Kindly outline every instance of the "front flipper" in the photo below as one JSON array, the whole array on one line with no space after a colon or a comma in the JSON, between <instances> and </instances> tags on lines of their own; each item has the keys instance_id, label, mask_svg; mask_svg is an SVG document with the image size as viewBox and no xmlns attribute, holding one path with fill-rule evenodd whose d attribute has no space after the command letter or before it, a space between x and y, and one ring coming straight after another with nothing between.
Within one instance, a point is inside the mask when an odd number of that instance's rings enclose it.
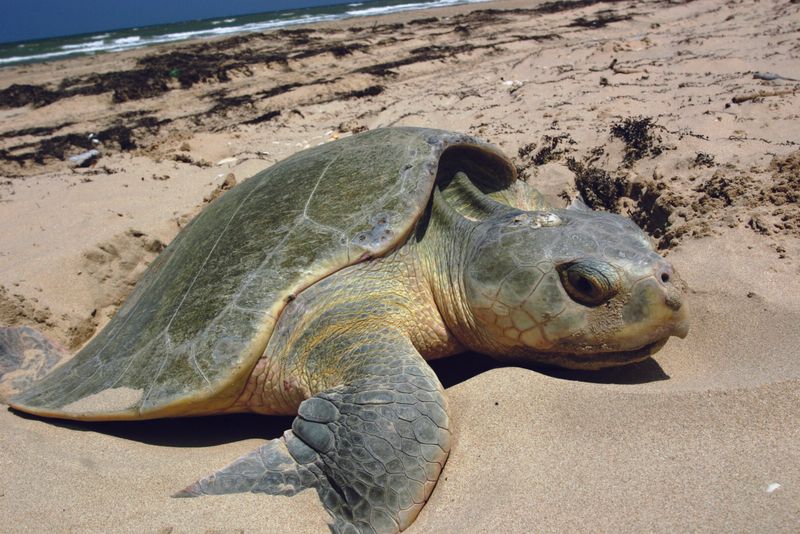
<instances>
[{"instance_id":1,"label":"front flipper","mask_svg":"<svg viewBox=\"0 0 800 534\"><path fill-rule=\"evenodd\" d=\"M350 357L366 358L367 362L353 370L345 384L322 392L302 402L292 428L282 439L273 440L254 452L187 488L178 496L192 496L250 491L284 495L291 495L309 487L316 488L325 507L334 519L333 532L398 532L411 524L430 495L447 458L450 446L450 434L446 403L441 385L433 372L407 340L397 340L390 344L371 341L368 346L373 350L379 347L393 350L392 354L372 355L350 353Z\"/></svg>"}]
</instances>

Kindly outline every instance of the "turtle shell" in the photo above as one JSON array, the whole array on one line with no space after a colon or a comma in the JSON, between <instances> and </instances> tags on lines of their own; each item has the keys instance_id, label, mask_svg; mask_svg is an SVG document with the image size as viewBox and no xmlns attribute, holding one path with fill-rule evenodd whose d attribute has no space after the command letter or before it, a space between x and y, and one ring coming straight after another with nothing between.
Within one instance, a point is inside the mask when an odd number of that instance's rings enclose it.
<instances>
[{"instance_id":1,"label":"turtle shell","mask_svg":"<svg viewBox=\"0 0 800 534\"><path fill-rule=\"evenodd\" d=\"M485 190L501 190L514 180L514 167L496 148L469 136L436 130L413 128L391 128L374 130L302 151L246 180L206 207L149 266L137 286L109 323L78 354L10 402L17 409L46 416L90 420L135 419L217 413L230 406L239 395L255 363L263 353L278 318L287 302L308 286L348 265L386 254L404 242L427 206L438 173L465 170L483 178Z\"/></svg>"}]
</instances>

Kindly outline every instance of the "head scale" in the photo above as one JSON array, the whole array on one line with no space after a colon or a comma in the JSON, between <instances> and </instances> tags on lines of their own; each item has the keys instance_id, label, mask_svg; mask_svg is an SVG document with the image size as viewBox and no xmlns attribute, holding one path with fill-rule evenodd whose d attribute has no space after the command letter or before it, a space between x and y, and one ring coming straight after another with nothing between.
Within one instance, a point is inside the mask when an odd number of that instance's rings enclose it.
<instances>
[{"instance_id":1,"label":"head scale","mask_svg":"<svg viewBox=\"0 0 800 534\"><path fill-rule=\"evenodd\" d=\"M648 237L630 220L615 214L591 211L578 204L569 208L538 211L521 211L483 196L485 218L471 217L471 232L463 258L462 282L469 327L464 341L473 349L502 358L522 359L575 368L597 368L642 360L660 348L670 335L685 336L688 326L686 313L671 264L655 252Z\"/></svg>"}]
</instances>

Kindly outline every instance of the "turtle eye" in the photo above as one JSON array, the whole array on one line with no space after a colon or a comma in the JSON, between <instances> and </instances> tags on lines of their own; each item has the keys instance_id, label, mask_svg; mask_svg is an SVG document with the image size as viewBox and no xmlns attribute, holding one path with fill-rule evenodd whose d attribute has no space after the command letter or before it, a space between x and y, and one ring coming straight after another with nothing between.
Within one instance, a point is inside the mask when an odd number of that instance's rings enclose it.
<instances>
[{"instance_id":1,"label":"turtle eye","mask_svg":"<svg viewBox=\"0 0 800 534\"><path fill-rule=\"evenodd\" d=\"M562 264L558 268L562 283L568 295L576 302L585 306L594 307L608 301L617 293L619 279L616 271L610 264L593 260L581 260Z\"/></svg>"}]
</instances>

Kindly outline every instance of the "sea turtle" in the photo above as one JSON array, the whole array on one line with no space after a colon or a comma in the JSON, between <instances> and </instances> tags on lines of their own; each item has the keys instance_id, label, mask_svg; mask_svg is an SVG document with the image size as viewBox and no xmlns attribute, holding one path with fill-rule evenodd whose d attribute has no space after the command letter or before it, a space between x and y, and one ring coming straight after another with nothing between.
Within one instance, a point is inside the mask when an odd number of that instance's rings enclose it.
<instances>
[{"instance_id":1,"label":"sea turtle","mask_svg":"<svg viewBox=\"0 0 800 534\"><path fill-rule=\"evenodd\" d=\"M297 415L290 431L177 494L183 496L247 492L289 495L313 486L332 517L335 532L396 532L410 525L433 490L450 451L451 435L447 403L442 386L425 360L472 350L499 358L592 369L643 360L674 335L685 336L687 320L670 264L655 252L645 234L632 221L614 214L593 212L579 202L566 209L549 208L535 190L516 177L514 165L493 146L466 135L416 127L374 130L302 151L243 182L206 207L154 261L110 323L79 353L10 401L14 409L48 417L85 420L120 420L242 412ZM55 349L33 330L5 328L0 335L4 360L18 362L39 356L52 360Z\"/></svg>"}]
</instances>

